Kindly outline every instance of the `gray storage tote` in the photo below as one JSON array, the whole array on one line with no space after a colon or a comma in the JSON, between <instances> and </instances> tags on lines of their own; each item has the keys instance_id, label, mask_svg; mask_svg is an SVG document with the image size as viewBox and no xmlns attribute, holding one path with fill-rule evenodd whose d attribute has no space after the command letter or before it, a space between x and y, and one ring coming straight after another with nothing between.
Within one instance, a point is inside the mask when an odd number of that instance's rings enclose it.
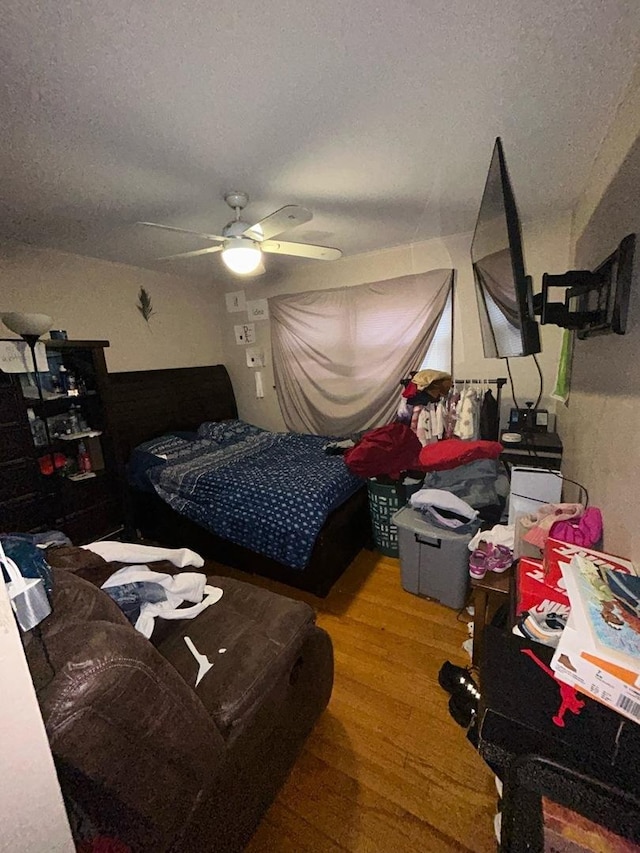
<instances>
[{"instance_id":1,"label":"gray storage tote","mask_svg":"<svg viewBox=\"0 0 640 853\"><path fill-rule=\"evenodd\" d=\"M405 590L418 595L435 599L454 609L461 609L465 605L469 584L468 562L470 553L467 546L475 532L460 533L433 525L418 511L406 506L393 515L393 523L397 526L402 585Z\"/></svg>"}]
</instances>

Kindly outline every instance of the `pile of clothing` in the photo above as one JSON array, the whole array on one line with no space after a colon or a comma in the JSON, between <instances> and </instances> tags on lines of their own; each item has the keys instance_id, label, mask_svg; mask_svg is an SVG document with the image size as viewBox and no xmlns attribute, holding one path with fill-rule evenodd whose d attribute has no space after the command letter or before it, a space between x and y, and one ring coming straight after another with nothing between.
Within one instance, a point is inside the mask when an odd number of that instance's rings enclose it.
<instances>
[{"instance_id":1,"label":"pile of clothing","mask_svg":"<svg viewBox=\"0 0 640 853\"><path fill-rule=\"evenodd\" d=\"M595 507L586 508L582 503L554 503L541 505L535 512L519 516L516 521L515 548L517 556L527 556L540 557L548 537L584 547L595 547L602 537L603 525L601 511ZM533 553L526 553L527 546L533 546Z\"/></svg>"},{"instance_id":2,"label":"pile of clothing","mask_svg":"<svg viewBox=\"0 0 640 853\"><path fill-rule=\"evenodd\" d=\"M221 589L207 585L204 572L180 571L175 573L174 569L201 568L204 564L202 557L189 549L166 549L112 541L103 541L76 548L65 535L57 530L38 534L13 533L0 535L0 544L5 555L15 564L23 578L41 581L48 597L54 588L51 567L68 569L88 578L99 585L118 605L135 628L147 638L151 637L157 618L172 620L193 618L222 597L223 593ZM156 572L149 564L165 570ZM6 582L11 580L3 567ZM23 606L31 606L28 597Z\"/></svg>"},{"instance_id":3,"label":"pile of clothing","mask_svg":"<svg viewBox=\"0 0 640 853\"><path fill-rule=\"evenodd\" d=\"M445 438L457 437L463 440L492 440L499 433L499 418L498 403L490 388L463 383L460 388L454 384L450 373L426 369L410 375L401 381L404 390L397 411L397 419L409 425L415 432L423 446Z\"/></svg>"},{"instance_id":4,"label":"pile of clothing","mask_svg":"<svg viewBox=\"0 0 640 853\"><path fill-rule=\"evenodd\" d=\"M440 371L425 369L411 374L408 378L401 380L401 384L404 388L397 412L398 421L407 424L417 436L422 446L438 441L444 434L445 430L444 411L440 401L449 394L452 384L452 378L450 374Z\"/></svg>"},{"instance_id":5,"label":"pile of clothing","mask_svg":"<svg viewBox=\"0 0 640 853\"><path fill-rule=\"evenodd\" d=\"M466 502L450 492L438 489L424 488L411 495L409 502L412 508L422 513L430 523L436 526L462 533L473 530L476 526L479 513Z\"/></svg>"}]
</instances>

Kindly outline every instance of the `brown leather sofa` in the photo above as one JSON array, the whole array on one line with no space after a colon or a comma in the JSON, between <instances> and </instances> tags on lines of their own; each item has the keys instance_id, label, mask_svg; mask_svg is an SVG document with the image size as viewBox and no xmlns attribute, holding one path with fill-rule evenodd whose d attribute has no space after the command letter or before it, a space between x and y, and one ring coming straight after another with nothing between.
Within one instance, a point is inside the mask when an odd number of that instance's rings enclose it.
<instances>
[{"instance_id":1,"label":"brown leather sofa","mask_svg":"<svg viewBox=\"0 0 640 853\"><path fill-rule=\"evenodd\" d=\"M192 853L241 851L284 781L307 735L329 700L333 679L333 654L330 636L315 625L313 610L309 606L232 579L214 576L208 582L225 590L221 599L192 620L157 621L151 641L136 631L109 596L91 582L67 570L54 567L53 611L26 649L63 792L72 811L81 814L97 832L119 838L134 851ZM195 687L198 664L184 640L185 635L214 665Z\"/></svg>"}]
</instances>

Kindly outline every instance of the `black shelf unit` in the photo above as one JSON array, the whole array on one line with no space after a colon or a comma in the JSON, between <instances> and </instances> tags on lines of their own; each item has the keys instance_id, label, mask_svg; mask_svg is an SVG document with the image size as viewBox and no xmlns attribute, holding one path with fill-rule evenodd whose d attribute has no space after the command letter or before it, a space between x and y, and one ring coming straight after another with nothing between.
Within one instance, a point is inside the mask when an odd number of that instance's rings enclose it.
<instances>
[{"instance_id":1,"label":"black shelf unit","mask_svg":"<svg viewBox=\"0 0 640 853\"><path fill-rule=\"evenodd\" d=\"M25 395L20 375L0 372L0 530L7 532L37 532L48 529L63 530L75 544L83 544L117 534L122 528L122 494L107 410L108 392L108 376L104 353L109 341L92 341L46 340L47 361L54 372L62 365L80 379L86 388L86 393L75 395L62 394L43 400ZM94 457L101 461L95 477L74 481L58 471L54 474L42 474L39 460L60 452L72 459L76 457L79 439L69 441L52 437L50 443L36 446L30 429L28 410L32 409L37 417L47 421L67 412L73 404L78 406L91 428L101 433L95 440Z\"/></svg>"}]
</instances>

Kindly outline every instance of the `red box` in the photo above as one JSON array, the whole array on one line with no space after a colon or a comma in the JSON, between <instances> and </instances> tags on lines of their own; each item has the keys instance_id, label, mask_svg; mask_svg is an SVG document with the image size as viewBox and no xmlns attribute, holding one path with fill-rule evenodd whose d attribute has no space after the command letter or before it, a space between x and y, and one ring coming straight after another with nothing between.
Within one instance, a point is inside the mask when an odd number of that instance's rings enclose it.
<instances>
[{"instance_id":1,"label":"red box","mask_svg":"<svg viewBox=\"0 0 640 853\"><path fill-rule=\"evenodd\" d=\"M569 599L565 590L561 572L557 564L551 571L545 573L542 560L523 557L519 561L517 571L517 593L516 616L525 611L539 609L544 602L569 606Z\"/></svg>"},{"instance_id":2,"label":"red box","mask_svg":"<svg viewBox=\"0 0 640 853\"><path fill-rule=\"evenodd\" d=\"M547 583L555 584L563 578L559 563L569 563L575 554L581 555L589 559L597 565L631 574L638 574L632 562L618 556L554 539L549 537L545 543L543 564Z\"/></svg>"}]
</instances>

